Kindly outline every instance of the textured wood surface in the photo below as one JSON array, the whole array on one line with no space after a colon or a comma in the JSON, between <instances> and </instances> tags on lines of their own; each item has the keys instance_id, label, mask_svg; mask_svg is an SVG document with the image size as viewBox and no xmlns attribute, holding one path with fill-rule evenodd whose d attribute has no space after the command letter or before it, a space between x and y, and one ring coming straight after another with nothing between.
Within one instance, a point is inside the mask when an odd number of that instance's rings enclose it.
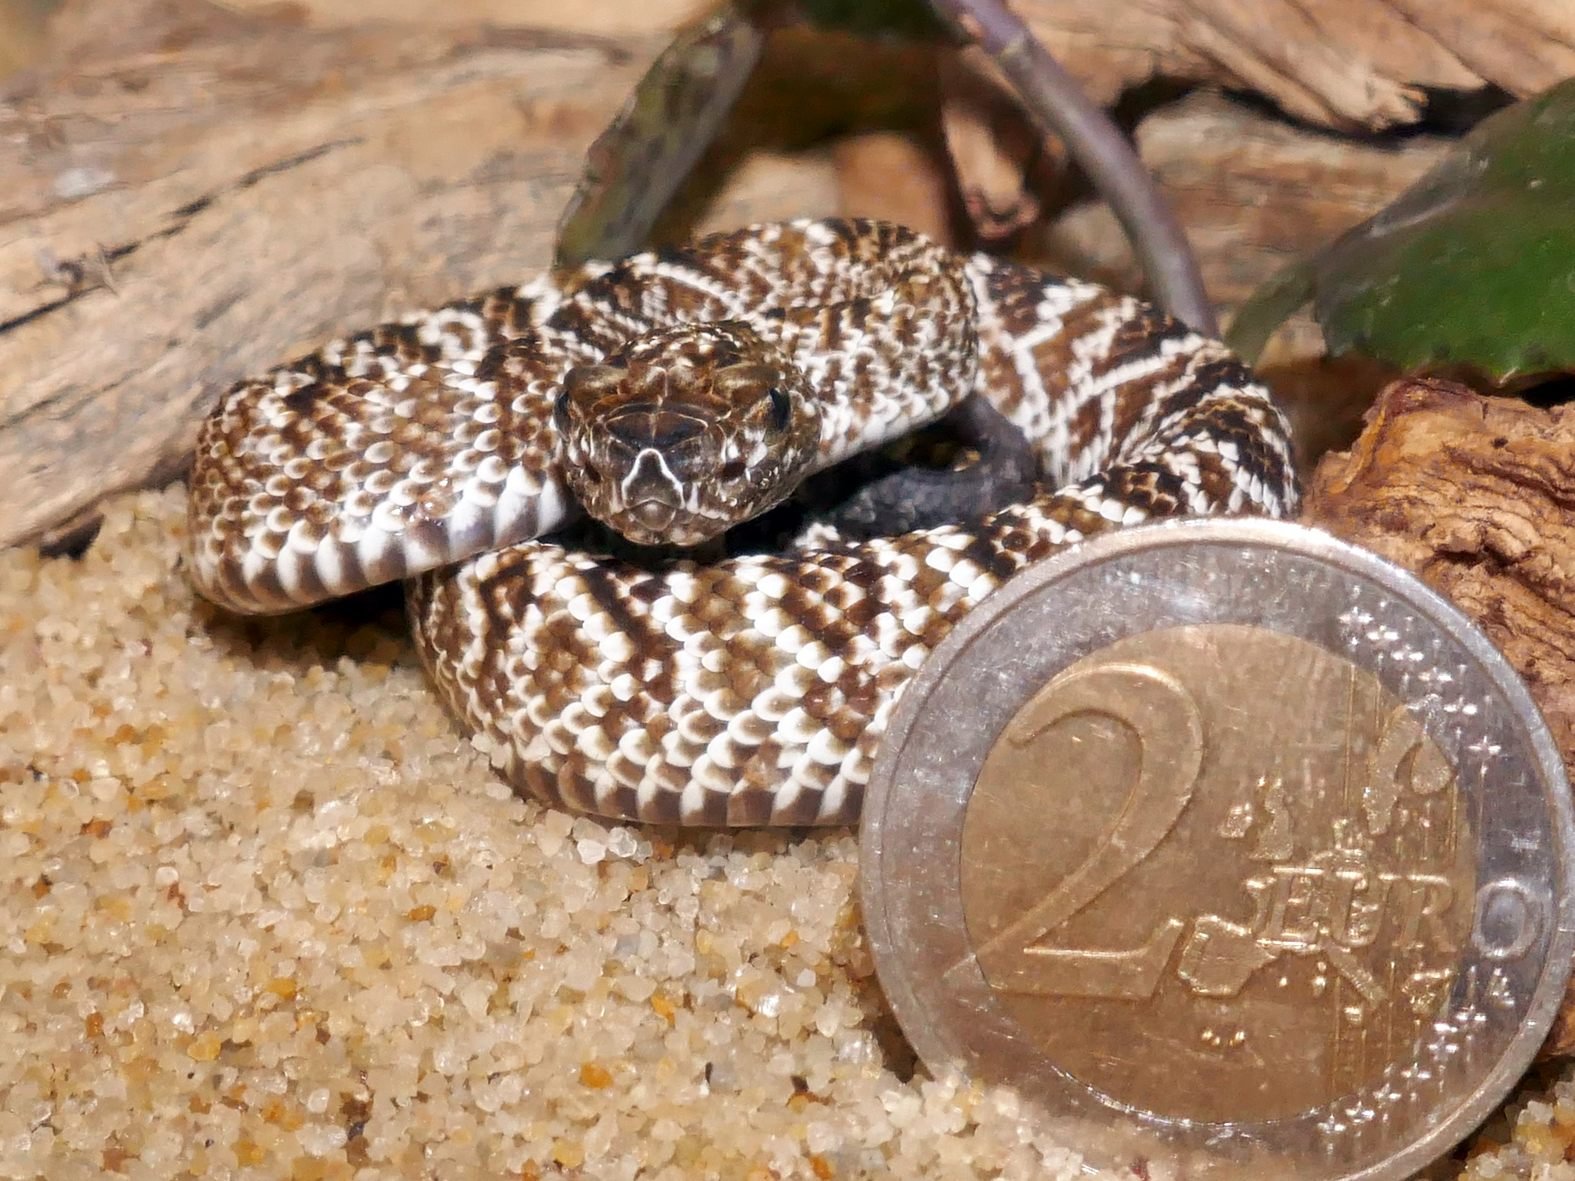
<instances>
[{"instance_id":1,"label":"textured wood surface","mask_svg":"<svg viewBox=\"0 0 1575 1181\"><path fill-rule=\"evenodd\" d=\"M68 537L105 494L166 480L183 469L194 424L224 386L325 340L398 312L522 279L549 259L557 218L578 176L586 146L621 102L661 41L473 25L421 30L378 23L317 28L270 17L238 17L196 2L149 5L138 35L74 43L0 91L0 382L0 468L8 477L0 544ZM837 190L829 162L747 160L707 205L711 225L833 210Z\"/></svg>"},{"instance_id":2,"label":"textured wood surface","mask_svg":"<svg viewBox=\"0 0 1575 1181\"><path fill-rule=\"evenodd\" d=\"M1516 97L1533 93L1575 73L1575 6L1564 0L1138 0L1013 0L1012 6L1087 87L1105 101L1158 76L1258 93L1301 120L1346 131L1411 124L1427 104L1429 90L1472 92L1492 85ZM295 0L295 7L316 22L358 24L375 11L380 17L429 24L493 23L622 35L664 32L710 8L714 0L456 0L440 5L411 0ZM279 0L226 0L237 10L275 10Z\"/></svg>"},{"instance_id":3,"label":"textured wood surface","mask_svg":"<svg viewBox=\"0 0 1575 1181\"><path fill-rule=\"evenodd\" d=\"M0 542L69 540L105 495L180 473L195 421L228 382L390 314L520 278L542 264L587 147L677 23L706 7L704 0L665 0L651 5L463 0L444 6L179 0L69 0L53 19L46 57L0 86L0 349L0 468L10 477ZM1095 201L1059 207L1046 179L1047 145L1028 140L974 66L915 47L883 47L790 31L780 35L708 168L667 235L770 217L844 212L901 219L944 234L967 208L988 228L1009 229L1048 209L1057 220L1016 243L1029 260L1136 288L1141 284L1117 225ZM1575 13L1559 0L1437 5L1407 16L1409 0L1271 0L1248 11L1233 0L1148 1L1136 10L1100 3L1021 0L1021 11L1094 92L1107 98L1158 73L1259 89L1287 110L1328 124L1369 127L1416 117L1424 87L1526 91L1574 63ZM1201 94L1154 111L1138 127L1139 149L1181 212L1215 299L1227 308L1280 265L1371 213L1435 160L1445 141L1428 135L1377 143L1318 131L1244 104ZM1387 375L1365 365L1321 360L1319 335L1306 322L1281 335L1268 359L1268 377L1294 403L1305 455L1349 438L1354 414ZM818 134L852 127L832 148L805 150ZM1505 74L1506 46L1519 55L1520 73Z\"/></svg>"},{"instance_id":4,"label":"textured wood surface","mask_svg":"<svg viewBox=\"0 0 1575 1181\"><path fill-rule=\"evenodd\" d=\"M1308 491L1307 519L1410 568L1477 620L1526 680L1567 760L1575 756L1575 404L1545 410L1514 399L1483 397L1449 381L1417 379L1396 383L1382 393L1359 440L1350 451L1325 456Z\"/></svg>"},{"instance_id":5,"label":"textured wood surface","mask_svg":"<svg viewBox=\"0 0 1575 1181\"><path fill-rule=\"evenodd\" d=\"M1104 58L1099 71L1085 70L1114 88L1161 75L1259 92L1296 117L1330 127L1375 129L1412 122L1425 105L1427 89L1473 91L1489 84L1523 97L1575 73L1575 8L1565 0L1204 0L1145 0L1137 4L1112 4L1105 0L1017 0L1016 7L1052 49L1088 62Z\"/></svg>"}]
</instances>

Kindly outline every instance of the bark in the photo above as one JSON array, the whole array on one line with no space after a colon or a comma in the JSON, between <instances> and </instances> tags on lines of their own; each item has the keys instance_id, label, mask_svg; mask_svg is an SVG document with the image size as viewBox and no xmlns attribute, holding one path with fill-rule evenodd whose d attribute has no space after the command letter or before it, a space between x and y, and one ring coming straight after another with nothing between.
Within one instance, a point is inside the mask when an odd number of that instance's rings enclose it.
<instances>
[{"instance_id":1,"label":"bark","mask_svg":"<svg viewBox=\"0 0 1575 1181\"><path fill-rule=\"evenodd\" d=\"M196 422L227 383L379 318L522 278L548 260L555 226L593 140L677 23L705 5L675 0L645 6L463 0L441 7L383 4L375 21L358 5L128 0L110 10L98 0L73 0L53 23L51 57L0 89L0 163L9 182L0 202L0 461L9 479L0 542L69 540L104 495L178 475ZM789 30L775 36L764 69L662 237L763 218L845 212L897 218L944 232L962 199L1003 232L1040 207L1014 208L1013 183L1046 158L1039 137L1012 138L1011 113L975 89L976 110L938 108L936 70L955 96L962 67L923 47L883 46ZM1151 114L1138 128L1137 144L1187 226L1214 300L1227 308L1281 265L1372 213L1434 161L1447 141L1425 135L1381 145L1309 129L1215 96L1197 95ZM1118 6L1020 0L1020 9L1078 76L1105 97L1157 72L1241 82L1220 64L1252 56L1220 32L1241 14L1217 0ZM1411 60L1410 84L1480 87L1490 77L1462 66L1441 15L1395 28L1392 8L1369 0L1273 1L1242 35L1263 55L1270 33L1316 17L1318 37L1376 80ZM1280 335L1263 368L1295 413L1304 457L1349 439L1356 411L1389 374L1358 361L1325 362L1316 330L1305 322ZM1116 221L1092 200L1020 240L1026 260L1136 288L1141 281ZM1499 41L1541 30L1514 89L1527 89L1567 42L1554 10L1524 2L1477 12L1471 22L1500 21ZM989 176L987 190L955 189L939 142L943 130L966 174ZM802 150L817 132L861 128L829 151ZM1432 27L1430 52L1391 52ZM486 24L487 20L534 20L536 29Z\"/></svg>"},{"instance_id":2,"label":"bark","mask_svg":"<svg viewBox=\"0 0 1575 1181\"><path fill-rule=\"evenodd\" d=\"M1575 8L1565 0L1205 0L1011 0L1011 6L1098 99L1109 102L1130 87L1160 76L1255 92L1301 119L1330 128L1374 130L1414 122L1432 89L1471 92L1494 86L1516 97L1534 93L1575 72ZM666 32L714 6L715 0L653 0L635 5L624 0L455 0L436 6L419 0L378 0L375 10L381 17L437 25L496 23L609 34ZM370 8L364 0L297 0L298 7L318 22L360 24ZM242 10L275 10L280 0L227 0L227 6Z\"/></svg>"},{"instance_id":3,"label":"bark","mask_svg":"<svg viewBox=\"0 0 1575 1181\"><path fill-rule=\"evenodd\" d=\"M1478 0L1147 0L1115 6L1104 0L1017 0L1016 6L1054 53L1089 63L1073 72L1098 79L1107 99L1129 85L1160 75L1257 92L1294 116L1329 128L1374 130L1413 122L1426 105L1428 89L1474 91L1493 85L1516 97L1536 93L1575 72L1575 10L1564 0L1506 0L1486 5Z\"/></svg>"},{"instance_id":4,"label":"bark","mask_svg":"<svg viewBox=\"0 0 1575 1181\"><path fill-rule=\"evenodd\" d=\"M1545 410L1511 399L1482 397L1451 381L1414 378L1387 387L1371 413L1368 427L1351 451L1325 456L1309 489L1306 519L1407 566L1473 617L1524 676L1566 758L1575 756L1575 404Z\"/></svg>"},{"instance_id":5,"label":"bark","mask_svg":"<svg viewBox=\"0 0 1575 1181\"><path fill-rule=\"evenodd\" d=\"M1347 132L1371 132L1413 125L1428 114L1436 97L1456 106L1534 94L1575 72L1575 6L1564 0L1508 0L1486 5L1473 0L1144 0L1128 5L1101 0L1015 0L1014 6L1034 32L1096 101L1111 104L1134 87L1157 78L1258 94L1275 108L1316 127ZM990 67L969 61L970 81L946 77L947 133L964 201L986 233L1026 224L1038 213L1046 153L1025 146L1025 119L1002 94ZM1235 145L1215 140L1203 156L1217 158ZM1059 148L1048 146L1051 161L1061 163Z\"/></svg>"},{"instance_id":6,"label":"bark","mask_svg":"<svg viewBox=\"0 0 1575 1181\"><path fill-rule=\"evenodd\" d=\"M168 480L184 469L194 427L225 386L344 332L396 313L523 279L550 259L557 219L579 175L586 147L617 108L662 42L478 25L425 29L376 24L313 28L273 16L238 17L201 3L148 4L135 23L138 39L75 37L31 73L12 78L0 99L0 291L0 467L7 484L0 543L66 541L107 494ZM738 169L708 209L712 225L835 210L836 184L828 161L784 165L760 155Z\"/></svg>"}]
</instances>

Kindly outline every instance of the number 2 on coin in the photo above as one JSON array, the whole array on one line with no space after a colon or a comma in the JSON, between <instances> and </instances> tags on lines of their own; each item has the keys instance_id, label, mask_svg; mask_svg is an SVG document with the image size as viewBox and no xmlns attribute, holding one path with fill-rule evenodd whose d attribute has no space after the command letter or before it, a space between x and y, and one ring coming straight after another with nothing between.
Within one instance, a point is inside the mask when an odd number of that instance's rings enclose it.
<instances>
[{"instance_id":1,"label":"number 2 on coin","mask_svg":"<svg viewBox=\"0 0 1575 1181\"><path fill-rule=\"evenodd\" d=\"M1007 727L1002 739L1015 747L1027 747L1055 725L1076 715L1100 715L1130 730L1139 741L1139 772L1112 827L1086 859L1040 902L978 947L976 957L994 987L1021 993L1140 999L1152 995L1186 924L1174 917L1159 925L1144 945L1124 951L1042 947L1039 941L1090 905L1159 846L1191 800L1202 760L1203 736L1199 711L1185 688L1171 675L1148 664L1114 663L1083 669L1051 681Z\"/></svg>"}]
</instances>

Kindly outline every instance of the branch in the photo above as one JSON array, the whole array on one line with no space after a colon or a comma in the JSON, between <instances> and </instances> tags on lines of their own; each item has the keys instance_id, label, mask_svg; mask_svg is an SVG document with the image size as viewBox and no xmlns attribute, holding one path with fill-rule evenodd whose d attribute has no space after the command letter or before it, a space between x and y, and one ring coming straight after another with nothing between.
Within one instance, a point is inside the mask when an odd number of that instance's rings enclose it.
<instances>
[{"instance_id":1,"label":"branch","mask_svg":"<svg viewBox=\"0 0 1575 1181\"><path fill-rule=\"evenodd\" d=\"M932 0L934 8L958 33L988 52L1017 90L1031 117L1046 131L1058 135L1121 222L1148 277L1157 301L1174 317L1210 335L1218 335L1217 322L1184 231L1125 135L1102 109L1092 103L1017 16L998 0Z\"/></svg>"}]
</instances>

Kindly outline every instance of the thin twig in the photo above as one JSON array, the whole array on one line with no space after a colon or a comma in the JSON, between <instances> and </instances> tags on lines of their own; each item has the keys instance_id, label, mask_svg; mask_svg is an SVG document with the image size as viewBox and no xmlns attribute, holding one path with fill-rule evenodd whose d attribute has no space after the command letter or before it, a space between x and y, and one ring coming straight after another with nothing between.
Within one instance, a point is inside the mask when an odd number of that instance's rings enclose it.
<instances>
[{"instance_id":1,"label":"thin twig","mask_svg":"<svg viewBox=\"0 0 1575 1181\"><path fill-rule=\"evenodd\" d=\"M951 27L989 53L1016 88L1029 114L1044 130L1058 135L1119 219L1150 282L1156 300L1174 317L1201 331L1217 336L1218 325L1197 265L1180 224L1125 135L1102 109L1092 103L1025 25L1001 0L931 0L932 6Z\"/></svg>"}]
</instances>

